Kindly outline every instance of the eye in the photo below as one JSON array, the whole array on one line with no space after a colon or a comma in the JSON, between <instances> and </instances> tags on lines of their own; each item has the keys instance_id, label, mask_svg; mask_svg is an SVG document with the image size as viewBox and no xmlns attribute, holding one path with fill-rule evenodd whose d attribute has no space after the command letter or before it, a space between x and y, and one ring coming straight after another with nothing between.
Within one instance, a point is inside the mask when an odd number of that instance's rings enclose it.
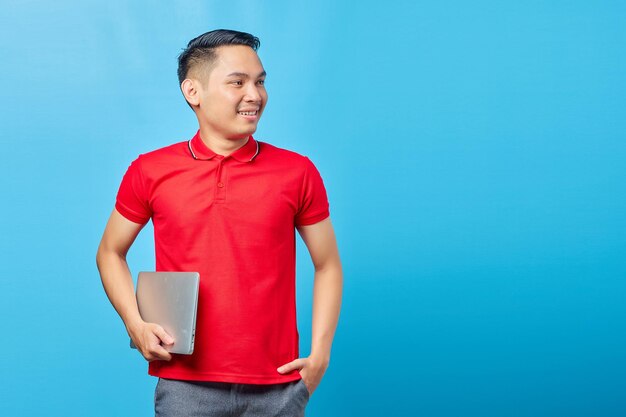
<instances>
[{"instance_id":1,"label":"eye","mask_svg":"<svg viewBox=\"0 0 626 417\"><path fill-rule=\"evenodd\" d=\"M240 80L234 80L236 81L232 81L231 84L233 84L237 86L239 86L243 85L243 82Z\"/></svg>"},{"instance_id":2,"label":"eye","mask_svg":"<svg viewBox=\"0 0 626 417\"><path fill-rule=\"evenodd\" d=\"M257 83L259 85L265 85L265 81L264 79L262 80L258 80Z\"/></svg>"}]
</instances>

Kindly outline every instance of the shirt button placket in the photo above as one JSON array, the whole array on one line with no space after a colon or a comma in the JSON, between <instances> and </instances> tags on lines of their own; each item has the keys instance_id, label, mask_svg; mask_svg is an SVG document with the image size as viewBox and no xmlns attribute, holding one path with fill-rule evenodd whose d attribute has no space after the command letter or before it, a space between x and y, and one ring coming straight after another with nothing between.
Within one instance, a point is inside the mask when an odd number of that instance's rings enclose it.
<instances>
[{"instance_id":1,"label":"shirt button placket","mask_svg":"<svg viewBox=\"0 0 626 417\"><path fill-rule=\"evenodd\" d=\"M225 160L222 156L218 156L219 160L218 165L216 177L215 202L224 202L225 198L224 167Z\"/></svg>"}]
</instances>

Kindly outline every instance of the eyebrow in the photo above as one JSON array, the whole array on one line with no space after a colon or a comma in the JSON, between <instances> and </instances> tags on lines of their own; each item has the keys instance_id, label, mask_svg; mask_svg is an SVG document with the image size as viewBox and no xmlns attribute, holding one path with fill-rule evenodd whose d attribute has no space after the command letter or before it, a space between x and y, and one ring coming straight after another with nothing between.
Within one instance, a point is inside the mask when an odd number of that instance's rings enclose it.
<instances>
[{"instance_id":1,"label":"eyebrow","mask_svg":"<svg viewBox=\"0 0 626 417\"><path fill-rule=\"evenodd\" d=\"M240 77L249 78L249 76L247 73L237 72L233 72L229 74L228 73L227 77L236 76ZM259 78L267 75L265 70L258 74L257 78Z\"/></svg>"}]
</instances>

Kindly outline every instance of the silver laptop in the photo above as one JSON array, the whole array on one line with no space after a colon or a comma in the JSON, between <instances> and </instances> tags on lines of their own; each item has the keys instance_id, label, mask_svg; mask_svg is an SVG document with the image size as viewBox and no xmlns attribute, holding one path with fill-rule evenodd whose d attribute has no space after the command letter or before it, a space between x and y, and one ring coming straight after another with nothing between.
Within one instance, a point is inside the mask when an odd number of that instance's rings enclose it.
<instances>
[{"instance_id":1,"label":"silver laptop","mask_svg":"<svg viewBox=\"0 0 626 417\"><path fill-rule=\"evenodd\" d=\"M195 330L199 284L199 273L195 272L140 272L138 276L136 294L140 315L144 321L161 325L167 333L173 337L176 343L166 349L171 353L186 354L192 354L194 349ZM135 346L131 340L131 348Z\"/></svg>"}]
</instances>

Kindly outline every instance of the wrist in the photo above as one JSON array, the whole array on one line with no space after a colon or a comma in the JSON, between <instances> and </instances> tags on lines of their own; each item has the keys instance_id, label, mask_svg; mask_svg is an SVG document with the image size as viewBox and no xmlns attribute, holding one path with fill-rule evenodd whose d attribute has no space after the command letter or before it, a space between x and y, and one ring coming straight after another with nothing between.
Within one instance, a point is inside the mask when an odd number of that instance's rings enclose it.
<instances>
[{"instance_id":1,"label":"wrist","mask_svg":"<svg viewBox=\"0 0 626 417\"><path fill-rule=\"evenodd\" d=\"M321 362L328 363L330 359L331 353L331 346L327 343L317 342L311 344L310 356Z\"/></svg>"},{"instance_id":2,"label":"wrist","mask_svg":"<svg viewBox=\"0 0 626 417\"><path fill-rule=\"evenodd\" d=\"M312 353L308 356L310 361L323 367L327 367L329 364L330 358L330 354L325 352L310 352Z\"/></svg>"},{"instance_id":3,"label":"wrist","mask_svg":"<svg viewBox=\"0 0 626 417\"><path fill-rule=\"evenodd\" d=\"M125 323L127 332L129 336L134 333L144 324L143 320L139 317L131 320L127 320Z\"/></svg>"}]
</instances>

